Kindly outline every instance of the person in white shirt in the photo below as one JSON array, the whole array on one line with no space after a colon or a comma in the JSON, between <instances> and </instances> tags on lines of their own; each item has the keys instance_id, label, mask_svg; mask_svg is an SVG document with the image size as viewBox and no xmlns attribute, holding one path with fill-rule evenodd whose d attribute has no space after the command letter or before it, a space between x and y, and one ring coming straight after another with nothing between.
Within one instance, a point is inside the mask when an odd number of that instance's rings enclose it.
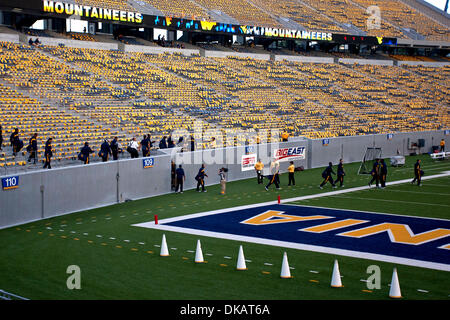
<instances>
[{"instance_id":1,"label":"person in white shirt","mask_svg":"<svg viewBox=\"0 0 450 320\"><path fill-rule=\"evenodd\" d=\"M279 169L280 165L278 161L275 159L271 161L270 168L270 175L268 176L269 182L265 188L267 192L268 190L268 189L271 184L275 184L276 188L276 189L280 189L279 185L280 181L279 176Z\"/></svg>"},{"instance_id":2,"label":"person in white shirt","mask_svg":"<svg viewBox=\"0 0 450 320\"><path fill-rule=\"evenodd\" d=\"M130 141L128 145L127 150L130 154L132 159L133 158L137 158L139 157L138 148L139 150L139 145L137 141L136 142L136 137L133 137L131 141Z\"/></svg>"}]
</instances>

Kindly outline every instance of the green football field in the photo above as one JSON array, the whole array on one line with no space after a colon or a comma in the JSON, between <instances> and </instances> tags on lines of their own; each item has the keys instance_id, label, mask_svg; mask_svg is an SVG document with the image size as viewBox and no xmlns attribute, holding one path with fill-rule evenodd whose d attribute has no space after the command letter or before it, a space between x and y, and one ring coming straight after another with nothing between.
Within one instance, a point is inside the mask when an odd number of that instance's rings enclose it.
<instances>
[{"instance_id":1,"label":"green football field","mask_svg":"<svg viewBox=\"0 0 450 320\"><path fill-rule=\"evenodd\" d=\"M219 186L210 186L207 193L199 193L192 190L183 193L160 196L67 215L0 230L0 289L31 299L195 299L248 300L349 299L354 300L389 299L389 289L393 268L397 268L403 299L450 299L450 276L448 272L390 263L272 246L135 227L132 224L153 221L155 213L161 219L194 213L276 200L278 195L283 199L333 191L329 185L319 190L322 168L296 172L296 186L287 186L287 174L281 176L282 191L271 188L268 192L253 179L227 183L227 195L219 195ZM384 190L372 189L294 202L292 204L348 209L445 219L450 219L450 176L424 181L422 187L408 183L388 187ZM360 163L344 165L347 173L345 188L367 185L370 176L356 174ZM413 178L413 164L418 157L407 157L406 167L389 168L388 181ZM427 176L450 170L450 161L432 161L428 155L422 155L422 167ZM366 272L368 265L378 265L381 269L381 289L368 290L365 280L371 275ZM66 271L71 264L81 268L81 290L68 290L66 283L69 276ZM334 259L338 260L344 288L331 288L330 283ZM287 253L293 279L280 279L283 252ZM243 244L248 271L236 271L238 248ZM194 258L197 239L201 240L204 258L208 263L196 264ZM170 257L159 257L162 234L166 235Z\"/></svg>"}]
</instances>

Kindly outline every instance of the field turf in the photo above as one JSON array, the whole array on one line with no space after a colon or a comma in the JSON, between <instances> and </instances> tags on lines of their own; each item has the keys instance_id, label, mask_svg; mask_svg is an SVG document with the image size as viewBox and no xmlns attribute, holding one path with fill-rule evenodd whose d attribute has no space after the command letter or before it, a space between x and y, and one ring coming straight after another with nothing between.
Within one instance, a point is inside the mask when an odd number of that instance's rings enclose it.
<instances>
[{"instance_id":1,"label":"field turf","mask_svg":"<svg viewBox=\"0 0 450 320\"><path fill-rule=\"evenodd\" d=\"M227 195L219 195L219 186L207 186L208 193L198 193L193 190L124 203L98 209L75 213L0 230L0 289L31 299L220 299L228 300L261 299L266 300L333 299L388 299L392 270L397 267L403 299L450 299L450 278L448 272L369 260L206 237L135 227L130 225L152 221L155 214L161 219L194 213L276 200L278 195L283 199L332 191L330 184L320 191L319 186L322 168L296 173L296 186L287 186L287 173L281 176L282 190L271 189L267 192L253 179L227 183ZM424 181L422 188L409 183L388 187L384 190L366 190L332 196L299 201L292 204L359 210L446 219L450 219L450 177ZM356 174L360 163L344 165L347 173L345 188L368 185L369 176ZM427 176L450 170L450 161L431 161L428 155L422 155L422 167ZM413 177L412 166L418 157L407 157L406 167L389 168L388 182ZM381 268L381 289L368 290L363 280L368 278L367 267L374 264ZM81 269L81 290L68 290L66 284L68 276L66 270L69 265L78 265ZM338 259L344 288L330 288L333 259ZM286 250L294 279L280 279L282 256ZM244 246L248 271L235 271L239 244ZM197 239L201 240L206 264L194 264L194 253ZM162 233L166 234L170 257L159 257Z\"/></svg>"}]
</instances>

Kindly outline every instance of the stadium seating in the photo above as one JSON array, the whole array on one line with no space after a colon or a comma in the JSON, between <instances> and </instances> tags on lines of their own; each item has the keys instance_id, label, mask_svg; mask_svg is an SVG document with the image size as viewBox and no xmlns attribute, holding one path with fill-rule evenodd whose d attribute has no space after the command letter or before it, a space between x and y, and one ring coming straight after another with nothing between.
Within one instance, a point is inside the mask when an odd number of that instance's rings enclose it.
<instances>
[{"instance_id":1,"label":"stadium seating","mask_svg":"<svg viewBox=\"0 0 450 320\"><path fill-rule=\"evenodd\" d=\"M410 7L401 1L387 0L352 0L365 8L375 5L379 7L381 11L383 19L385 19L397 26L408 29L412 29L424 36L429 40L450 41L450 34L448 29L426 16L415 10L414 8Z\"/></svg>"},{"instance_id":2,"label":"stadium seating","mask_svg":"<svg viewBox=\"0 0 450 320\"><path fill-rule=\"evenodd\" d=\"M201 7L190 1L176 0L142 0L148 3L154 7L158 9L166 15L169 16L186 18L200 20L210 20L208 15Z\"/></svg>"},{"instance_id":3,"label":"stadium seating","mask_svg":"<svg viewBox=\"0 0 450 320\"><path fill-rule=\"evenodd\" d=\"M234 18L242 24L246 25L257 26L282 27L280 23L278 22L267 13L263 11L259 8L251 4L251 2L235 0L195 0L195 2L208 9L213 10L219 10Z\"/></svg>"},{"instance_id":4,"label":"stadium seating","mask_svg":"<svg viewBox=\"0 0 450 320\"><path fill-rule=\"evenodd\" d=\"M288 18L293 21L301 25L307 29L312 30L324 31L336 33L344 32L345 30L340 27L333 21L325 15L318 14L318 12L294 0L276 1L278 0L254 0L252 1L260 7L280 17Z\"/></svg>"},{"instance_id":5,"label":"stadium seating","mask_svg":"<svg viewBox=\"0 0 450 320\"><path fill-rule=\"evenodd\" d=\"M114 9L118 10L129 11L133 11L133 9L128 5L127 1L119 0L74 0L75 3L88 6L92 6L102 8Z\"/></svg>"},{"instance_id":6,"label":"stadium seating","mask_svg":"<svg viewBox=\"0 0 450 320\"><path fill-rule=\"evenodd\" d=\"M206 148L211 138L215 137L220 146L226 132L236 134L236 139L226 141L226 145L244 144L247 138L241 131L256 132L269 129L289 132L291 136L303 136L314 138L405 131L433 130L449 127L450 121L445 108L449 103L449 67L439 68L420 66L394 66L319 64L281 61L277 62L231 56L224 58L208 58L198 55L126 53L115 51L49 46L32 47L4 42L0 44L0 75L1 101L10 102L2 111L6 120L1 119L6 133L16 126L22 131L21 137L26 141L35 130L39 133L41 145L49 136L53 136L59 153L57 157L61 161L73 159L84 141L88 141L97 149L104 138L119 136L122 143L134 135L139 139L145 134L151 134L153 142L177 129L193 130L198 120L204 130L194 138L199 141L196 148ZM0 156L4 166L16 166L23 158L14 161L8 153ZM33 122L17 123L15 114L25 119L32 118Z\"/></svg>"}]
</instances>

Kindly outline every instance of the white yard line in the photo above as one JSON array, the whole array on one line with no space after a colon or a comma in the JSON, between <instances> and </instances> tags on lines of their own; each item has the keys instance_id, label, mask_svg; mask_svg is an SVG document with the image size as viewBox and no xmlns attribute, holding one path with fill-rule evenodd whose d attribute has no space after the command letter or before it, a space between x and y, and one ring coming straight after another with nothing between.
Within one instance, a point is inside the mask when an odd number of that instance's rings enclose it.
<instances>
[{"instance_id":1,"label":"white yard line","mask_svg":"<svg viewBox=\"0 0 450 320\"><path fill-rule=\"evenodd\" d=\"M333 195L332 197L336 198L349 199L366 200L381 201L385 202L402 203L412 204L416 205L420 205L439 206L450 207L450 205L440 204L429 203L421 202L406 201L398 200L393 200L374 198L355 197L349 196L345 196Z\"/></svg>"}]
</instances>

